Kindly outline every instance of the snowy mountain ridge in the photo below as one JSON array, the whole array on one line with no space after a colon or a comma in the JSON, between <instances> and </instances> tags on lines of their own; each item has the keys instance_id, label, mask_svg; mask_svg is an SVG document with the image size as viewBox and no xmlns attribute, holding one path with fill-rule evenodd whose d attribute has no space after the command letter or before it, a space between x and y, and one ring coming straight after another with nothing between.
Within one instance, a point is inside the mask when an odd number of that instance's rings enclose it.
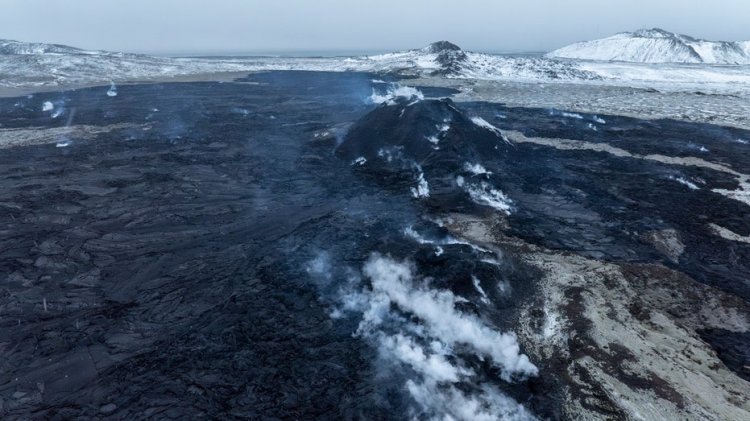
<instances>
[{"instance_id":1,"label":"snowy mountain ridge","mask_svg":"<svg viewBox=\"0 0 750 421\"><path fill-rule=\"evenodd\" d=\"M520 80L547 81L597 80L602 78L594 73L580 68L577 64L554 59L535 57L518 57L469 52L448 41L438 41L424 48L349 59L350 63L357 63L365 68L370 67L376 71L388 71L406 74L440 76L451 78Z\"/></svg>"},{"instance_id":2,"label":"snowy mountain ridge","mask_svg":"<svg viewBox=\"0 0 750 421\"><path fill-rule=\"evenodd\" d=\"M175 77L187 77L232 72L242 73L285 70L290 71L367 72L400 76L533 83L587 83L677 90L721 92L750 91L750 69L746 66L723 66L672 64L651 64L560 59L555 57L498 55L469 52L448 41L440 41L422 48L370 56L330 57L257 57L187 58L159 57L137 54L102 51L89 51L62 45L0 40L0 87L32 92L40 88L71 87L125 82L168 81ZM697 46L702 42L689 37L678 38L664 31L640 32L638 36L649 41L691 43ZM738 43L735 49L750 57L750 42ZM682 49L687 60L696 60L696 49ZM631 37L620 34L618 38L627 42Z\"/></svg>"},{"instance_id":3,"label":"snowy mountain ridge","mask_svg":"<svg viewBox=\"0 0 750 421\"><path fill-rule=\"evenodd\" d=\"M49 56L60 55L89 56L126 57L150 57L146 55L129 53L96 50L86 50L66 45L57 44L26 42L0 39L0 56L32 56L45 55Z\"/></svg>"},{"instance_id":4,"label":"snowy mountain ridge","mask_svg":"<svg viewBox=\"0 0 750 421\"><path fill-rule=\"evenodd\" d=\"M0 40L0 55L25 55L48 54L79 54L88 53L90 52L73 47L57 44L35 43L22 42L13 40Z\"/></svg>"},{"instance_id":5,"label":"snowy mountain ridge","mask_svg":"<svg viewBox=\"0 0 750 421\"><path fill-rule=\"evenodd\" d=\"M549 58L556 58L647 63L682 63L738 65L745 64L750 64L750 41L731 42L727 41L710 41L674 33L657 28L619 33L606 38L575 43L551 52L545 55Z\"/></svg>"},{"instance_id":6,"label":"snowy mountain ridge","mask_svg":"<svg viewBox=\"0 0 750 421\"><path fill-rule=\"evenodd\" d=\"M175 58L103 51L88 51L62 45L33 43L0 40L0 87L51 86L139 80L209 73L284 70L337 71L360 71L415 76L437 76L453 78L501 79L534 81L573 80L596 80L601 78L592 72L579 69L575 63L536 57L512 57L466 52L456 45L447 41L440 41L423 48L370 56L316 58L252 57L224 58Z\"/></svg>"}]
</instances>

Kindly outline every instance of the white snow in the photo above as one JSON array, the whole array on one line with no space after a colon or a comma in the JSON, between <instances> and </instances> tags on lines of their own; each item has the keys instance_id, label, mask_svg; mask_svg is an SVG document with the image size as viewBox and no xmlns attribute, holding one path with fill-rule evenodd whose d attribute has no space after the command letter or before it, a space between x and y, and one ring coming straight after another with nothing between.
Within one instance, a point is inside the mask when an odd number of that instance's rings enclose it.
<instances>
[{"instance_id":1,"label":"white snow","mask_svg":"<svg viewBox=\"0 0 750 421\"><path fill-rule=\"evenodd\" d=\"M54 109L54 107L53 103L49 101L46 101L43 103L42 110L44 112L50 111Z\"/></svg>"},{"instance_id":2,"label":"white snow","mask_svg":"<svg viewBox=\"0 0 750 421\"><path fill-rule=\"evenodd\" d=\"M507 143L511 143L503 134L501 130L491 124L481 117L476 116L471 118L471 121L477 126L488 130L505 141Z\"/></svg>"},{"instance_id":3,"label":"white snow","mask_svg":"<svg viewBox=\"0 0 750 421\"><path fill-rule=\"evenodd\" d=\"M670 176L670 180L671 179L675 181L688 187L689 189L694 190L698 190L699 188L697 185L686 179L682 177L678 177Z\"/></svg>"},{"instance_id":4,"label":"white snow","mask_svg":"<svg viewBox=\"0 0 750 421\"><path fill-rule=\"evenodd\" d=\"M223 72L248 72L282 70L389 72L418 76L428 76L442 67L436 60L438 55L429 49L419 49L373 56L316 58L296 57L179 58L160 57L100 51L85 51L69 47L0 41L0 75L0 87L31 89L46 86L71 86L132 80L165 79L178 76L208 74ZM581 83L618 86L643 87L691 92L750 92L750 69L746 66L723 66L627 63L623 62L562 60L554 58L496 55L465 52L465 57L456 67L456 72L444 77L493 81L532 82L541 87L541 83ZM394 95L420 98L419 94L402 92L371 95L371 101L379 103L388 101ZM746 54L750 49L750 42L737 44ZM13 46L3 51L4 43Z\"/></svg>"},{"instance_id":5,"label":"white snow","mask_svg":"<svg viewBox=\"0 0 750 421\"><path fill-rule=\"evenodd\" d=\"M552 311L545 305L544 310L545 315L544 322L542 329L542 335L546 340L555 336L560 333L561 326L560 325L560 316L556 312Z\"/></svg>"},{"instance_id":6,"label":"white snow","mask_svg":"<svg viewBox=\"0 0 750 421\"><path fill-rule=\"evenodd\" d=\"M606 38L576 43L548 53L546 57L559 58L648 63L694 63L717 64L750 64L750 53L747 42L706 41L657 29L650 29L616 34Z\"/></svg>"},{"instance_id":7,"label":"white snow","mask_svg":"<svg viewBox=\"0 0 750 421\"><path fill-rule=\"evenodd\" d=\"M480 127L484 128L493 132L494 133L499 134L501 133L499 129L492 125L484 119L481 117L472 117L471 120L474 124Z\"/></svg>"}]
</instances>

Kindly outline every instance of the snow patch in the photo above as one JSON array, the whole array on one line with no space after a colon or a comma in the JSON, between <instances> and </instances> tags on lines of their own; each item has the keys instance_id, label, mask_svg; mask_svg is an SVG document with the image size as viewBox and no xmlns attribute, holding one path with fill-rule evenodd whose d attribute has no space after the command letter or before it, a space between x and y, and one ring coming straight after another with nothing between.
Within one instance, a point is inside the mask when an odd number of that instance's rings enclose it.
<instances>
[{"instance_id":1,"label":"snow patch","mask_svg":"<svg viewBox=\"0 0 750 421\"><path fill-rule=\"evenodd\" d=\"M563 112L560 114L564 117L572 118L577 119L583 119L583 117L581 114L565 112Z\"/></svg>"},{"instance_id":2,"label":"snow patch","mask_svg":"<svg viewBox=\"0 0 750 421\"><path fill-rule=\"evenodd\" d=\"M551 311L546 307L544 309L545 316L544 323L542 327L542 336L546 339L552 338L552 337L557 335L560 331L560 317L556 312Z\"/></svg>"},{"instance_id":3,"label":"snow patch","mask_svg":"<svg viewBox=\"0 0 750 421\"><path fill-rule=\"evenodd\" d=\"M682 177L678 177L670 176L669 178L672 180L677 181L677 182L686 186L690 189L693 190L699 190L699 187L695 184L688 180Z\"/></svg>"},{"instance_id":4,"label":"snow patch","mask_svg":"<svg viewBox=\"0 0 750 421\"><path fill-rule=\"evenodd\" d=\"M480 117L472 117L471 120L476 126L486 129L493 133L502 139L507 143L511 143L509 139L503 134L501 130L491 124L482 118Z\"/></svg>"}]
</instances>

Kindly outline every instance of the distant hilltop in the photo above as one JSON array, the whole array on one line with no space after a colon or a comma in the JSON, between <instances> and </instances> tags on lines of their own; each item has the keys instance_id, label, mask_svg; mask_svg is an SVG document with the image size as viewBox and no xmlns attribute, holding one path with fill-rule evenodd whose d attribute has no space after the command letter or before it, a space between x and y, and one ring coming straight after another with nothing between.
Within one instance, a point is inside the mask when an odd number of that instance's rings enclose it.
<instances>
[{"instance_id":1,"label":"distant hilltop","mask_svg":"<svg viewBox=\"0 0 750 421\"><path fill-rule=\"evenodd\" d=\"M50 54L81 54L86 52L80 49L68 46L56 44L36 43L22 42L11 40L0 40L0 55L27 55Z\"/></svg>"},{"instance_id":2,"label":"distant hilltop","mask_svg":"<svg viewBox=\"0 0 750 421\"><path fill-rule=\"evenodd\" d=\"M750 41L731 42L725 41L710 41L674 33L657 28L619 33L606 38L576 43L559 49L546 54L550 58L557 58L648 63L692 63L715 64L750 64Z\"/></svg>"}]
</instances>

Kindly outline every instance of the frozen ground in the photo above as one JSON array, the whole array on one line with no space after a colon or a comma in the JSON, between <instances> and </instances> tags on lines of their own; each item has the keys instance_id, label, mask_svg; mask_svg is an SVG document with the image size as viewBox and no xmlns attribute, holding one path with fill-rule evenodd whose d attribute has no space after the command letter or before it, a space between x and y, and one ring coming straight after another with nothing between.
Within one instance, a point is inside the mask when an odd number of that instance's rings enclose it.
<instances>
[{"instance_id":1,"label":"frozen ground","mask_svg":"<svg viewBox=\"0 0 750 421\"><path fill-rule=\"evenodd\" d=\"M718 64L750 64L750 41L710 41L674 33L657 28L620 33L606 38L596 40L579 42L548 53L547 56L552 57L609 61L613 60L631 62L654 63L695 63Z\"/></svg>"},{"instance_id":2,"label":"frozen ground","mask_svg":"<svg viewBox=\"0 0 750 421\"><path fill-rule=\"evenodd\" d=\"M618 63L570 60L529 56L494 55L462 51L458 46L442 41L421 49L369 56L335 57L268 57L174 58L94 51L83 51L72 48L19 43L12 48L0 49L0 87L31 89L50 85L63 87L112 81L120 82L228 72L284 70L335 71L359 71L413 75L437 74L451 78L486 80L519 81L589 82L610 85L658 88L670 90L690 90L711 93L730 93L750 90L750 71L748 66Z\"/></svg>"}]
</instances>

